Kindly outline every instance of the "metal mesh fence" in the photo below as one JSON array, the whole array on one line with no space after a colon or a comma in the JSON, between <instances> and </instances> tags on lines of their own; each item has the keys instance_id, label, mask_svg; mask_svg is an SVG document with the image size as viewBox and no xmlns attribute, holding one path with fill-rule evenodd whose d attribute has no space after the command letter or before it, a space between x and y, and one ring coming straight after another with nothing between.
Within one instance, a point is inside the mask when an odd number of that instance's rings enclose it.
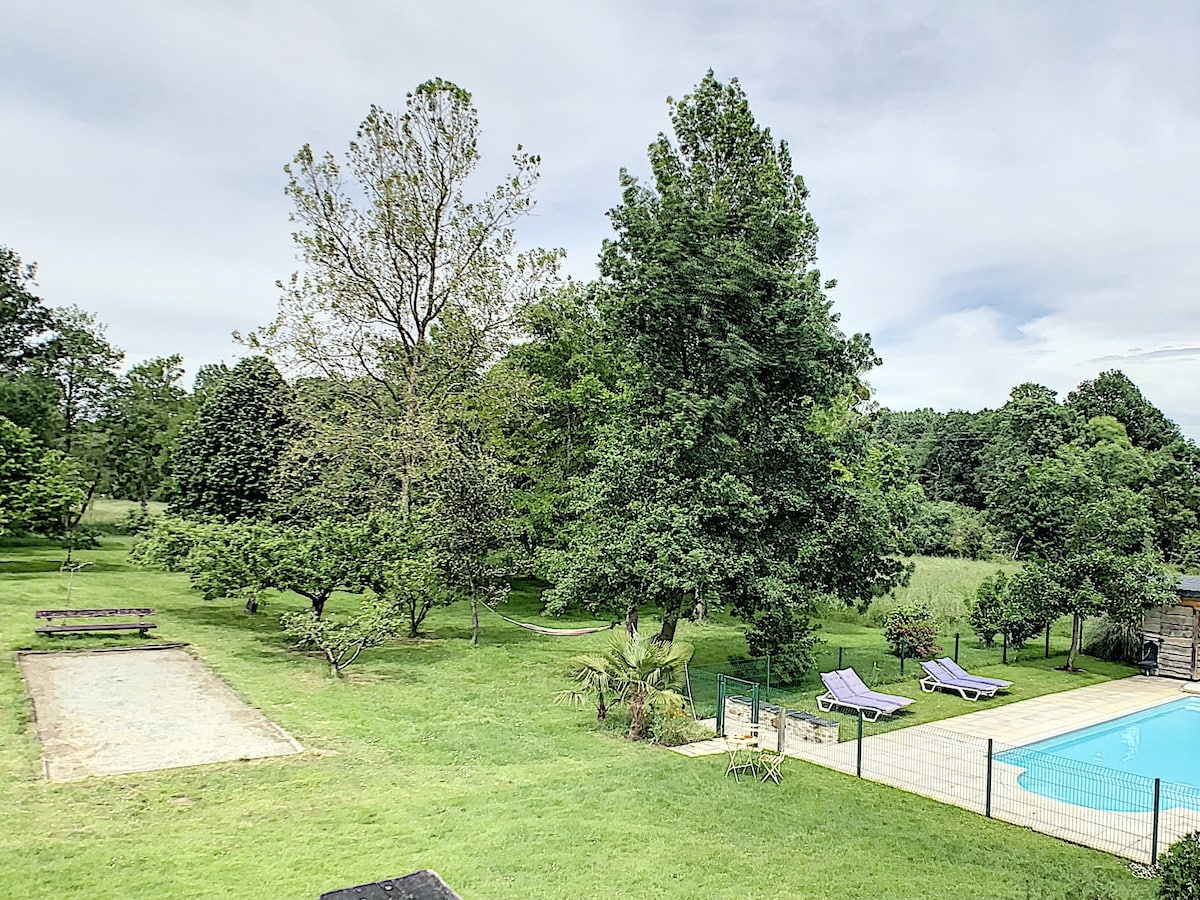
<instances>
[{"instance_id":1,"label":"metal mesh fence","mask_svg":"<svg viewBox=\"0 0 1200 900\"><path fill-rule=\"evenodd\" d=\"M1074 760L1046 751L1011 745L933 725L897 727L887 721L861 723L857 714L815 711L822 721L837 724L837 742L794 745L792 755L853 775L888 785L1075 843L1151 865L1177 839L1200 828L1200 788L1168 782Z\"/></svg>"},{"instance_id":2,"label":"metal mesh fence","mask_svg":"<svg viewBox=\"0 0 1200 900\"><path fill-rule=\"evenodd\" d=\"M853 667L866 684L872 688L921 676L920 660L912 657L901 659L884 648L838 645L833 635L815 654L813 667L799 678L783 679L769 656L735 658L722 664L691 666L693 699L699 709L715 710L717 675L723 674L759 684L763 701L785 703L804 703L804 695L823 690L820 673ZM955 632L940 636L940 650L933 656L950 656L969 670L1038 658L1066 651L1069 640L1053 634L1048 645L1042 635L1020 648L1007 647L1000 641L988 647L973 636Z\"/></svg>"}]
</instances>

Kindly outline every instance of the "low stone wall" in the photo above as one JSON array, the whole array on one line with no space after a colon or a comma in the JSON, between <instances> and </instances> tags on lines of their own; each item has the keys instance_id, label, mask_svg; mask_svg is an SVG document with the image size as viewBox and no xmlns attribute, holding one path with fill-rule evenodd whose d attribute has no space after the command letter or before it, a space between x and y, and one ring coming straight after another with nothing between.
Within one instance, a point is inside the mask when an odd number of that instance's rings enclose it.
<instances>
[{"instance_id":1,"label":"low stone wall","mask_svg":"<svg viewBox=\"0 0 1200 900\"><path fill-rule=\"evenodd\" d=\"M758 728L759 746L766 748L773 748L788 753L804 744L837 742L839 733L838 722L803 711L783 709L775 705L760 703ZM730 696L725 698L724 721L725 735L736 736L750 734L753 714L752 703L747 697Z\"/></svg>"}]
</instances>

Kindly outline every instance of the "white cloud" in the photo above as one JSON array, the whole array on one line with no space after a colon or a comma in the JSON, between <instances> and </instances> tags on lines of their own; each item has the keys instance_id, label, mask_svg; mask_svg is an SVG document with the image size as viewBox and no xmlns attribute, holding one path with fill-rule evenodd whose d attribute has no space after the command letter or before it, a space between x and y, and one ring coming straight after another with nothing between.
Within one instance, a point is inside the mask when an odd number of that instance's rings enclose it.
<instances>
[{"instance_id":1,"label":"white cloud","mask_svg":"<svg viewBox=\"0 0 1200 900\"><path fill-rule=\"evenodd\" d=\"M1117 364L1190 432L1200 436L1195 357L1146 353L1200 344L1196 288L1200 280L1200 180L1193 157L1200 137L1200 8L1189 2L1078 4L717 3L495 4L288 3L182 6L118 1L110 4L19 4L5 15L9 43L0 62L0 114L9 125L0 160L8 178L0 215L0 240L41 263L41 292L50 302L94 308L133 357L180 350L193 366L237 353L228 335L271 318L276 280L294 269L281 167L302 143L340 151L371 102L399 108L406 90L437 74L473 90L484 128L482 185L498 177L517 142L544 157L539 209L522 227L522 243L567 246L572 273L588 274L608 226L603 213L617 201L617 168L644 171L645 146L667 123L664 97L685 94L707 68L742 78L758 118L790 143L822 232L822 269L841 283L833 297L848 329L872 331L886 364L872 375L880 400L896 407L997 405L1017 382L1039 380L1061 390Z\"/></svg>"}]
</instances>

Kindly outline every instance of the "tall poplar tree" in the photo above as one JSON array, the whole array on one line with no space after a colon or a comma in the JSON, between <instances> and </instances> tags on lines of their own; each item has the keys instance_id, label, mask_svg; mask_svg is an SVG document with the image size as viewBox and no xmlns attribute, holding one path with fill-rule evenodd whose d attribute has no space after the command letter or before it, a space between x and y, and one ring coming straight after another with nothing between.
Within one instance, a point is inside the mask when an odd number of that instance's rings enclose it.
<instances>
[{"instance_id":1,"label":"tall poplar tree","mask_svg":"<svg viewBox=\"0 0 1200 900\"><path fill-rule=\"evenodd\" d=\"M797 669L807 664L812 639L807 617L813 600L824 593L859 601L891 586L903 567L886 555L890 541L867 499L835 472L836 450L818 420L833 403L864 391L858 376L877 362L867 336L843 334L816 265L817 228L806 206L807 188L794 171L787 147L756 122L740 84L718 82L710 71L691 95L671 104L672 138L661 134L648 149L653 180L647 184L622 171L623 202L610 213L617 236L603 248L601 317L610 339L629 359L617 413L600 431L594 469L580 487L571 547L559 557L551 605L576 601L635 614L638 605L650 600L662 610L661 640L672 639L678 619L716 602L748 620L751 651L779 653Z\"/></svg>"}]
</instances>

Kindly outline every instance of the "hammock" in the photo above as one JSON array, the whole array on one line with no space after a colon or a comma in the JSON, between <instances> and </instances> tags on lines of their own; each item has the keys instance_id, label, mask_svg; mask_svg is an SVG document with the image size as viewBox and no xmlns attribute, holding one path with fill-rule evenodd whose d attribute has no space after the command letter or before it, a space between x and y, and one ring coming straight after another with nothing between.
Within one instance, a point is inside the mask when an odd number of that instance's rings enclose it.
<instances>
[{"instance_id":1,"label":"hammock","mask_svg":"<svg viewBox=\"0 0 1200 900\"><path fill-rule=\"evenodd\" d=\"M569 629L563 629L549 628L529 623L520 622L504 615L486 603L480 601L483 606L506 622L537 633L549 636L580 636L609 630L617 626L620 622L615 622L607 626L589 627Z\"/></svg>"}]
</instances>

